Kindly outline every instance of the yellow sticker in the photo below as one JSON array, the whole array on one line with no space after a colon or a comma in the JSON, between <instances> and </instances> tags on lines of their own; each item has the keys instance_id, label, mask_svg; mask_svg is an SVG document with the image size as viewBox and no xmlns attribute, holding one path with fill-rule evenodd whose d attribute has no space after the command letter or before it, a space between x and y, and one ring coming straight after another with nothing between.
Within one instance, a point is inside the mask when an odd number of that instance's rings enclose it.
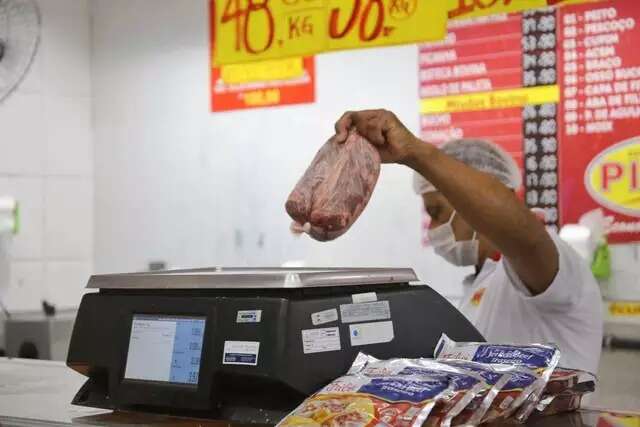
<instances>
[{"instance_id":1,"label":"yellow sticker","mask_svg":"<svg viewBox=\"0 0 640 427\"><path fill-rule=\"evenodd\" d=\"M559 98L559 89L557 85L550 85L525 88L509 89L469 94L447 96L422 99L420 109L422 114L429 114L468 111L511 108L520 107L526 105L533 105L558 102Z\"/></svg>"},{"instance_id":2,"label":"yellow sticker","mask_svg":"<svg viewBox=\"0 0 640 427\"><path fill-rule=\"evenodd\" d=\"M634 316L632 317L640 316L640 302L611 302L608 307L610 315L614 317L625 317Z\"/></svg>"},{"instance_id":3,"label":"yellow sticker","mask_svg":"<svg viewBox=\"0 0 640 427\"><path fill-rule=\"evenodd\" d=\"M439 40L445 37L447 17L446 2L441 0L210 0L213 55L214 65L221 65L288 57L309 55L324 51L394 45Z\"/></svg>"},{"instance_id":4,"label":"yellow sticker","mask_svg":"<svg viewBox=\"0 0 640 427\"><path fill-rule=\"evenodd\" d=\"M271 60L242 64L236 64L226 65L221 67L221 76L224 83L229 84L239 84L258 81L263 81L288 80L302 77L305 73L302 57L290 58Z\"/></svg>"},{"instance_id":5,"label":"yellow sticker","mask_svg":"<svg viewBox=\"0 0 640 427\"><path fill-rule=\"evenodd\" d=\"M623 141L611 146L600 153L591 161L586 170L584 180L588 192L593 199L603 206L616 212L636 217L640 217L640 137L635 137Z\"/></svg>"}]
</instances>

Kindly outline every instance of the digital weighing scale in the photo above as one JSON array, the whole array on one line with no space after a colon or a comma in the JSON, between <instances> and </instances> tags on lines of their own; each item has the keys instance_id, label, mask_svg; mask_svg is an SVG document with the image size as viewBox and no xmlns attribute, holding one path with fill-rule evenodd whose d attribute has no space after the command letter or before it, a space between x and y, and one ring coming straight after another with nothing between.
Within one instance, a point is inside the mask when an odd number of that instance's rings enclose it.
<instances>
[{"instance_id":1,"label":"digital weighing scale","mask_svg":"<svg viewBox=\"0 0 640 427\"><path fill-rule=\"evenodd\" d=\"M418 279L412 269L360 268L213 268L126 274L97 275L90 278L87 288L100 290L83 296L69 347L67 366L89 378L73 399L74 404L108 409L197 416L245 422L276 422L306 397L347 371L359 351L384 359L395 357L430 357L442 332L459 341L483 341L483 337L456 308L428 286L410 284Z\"/></svg>"}]
</instances>

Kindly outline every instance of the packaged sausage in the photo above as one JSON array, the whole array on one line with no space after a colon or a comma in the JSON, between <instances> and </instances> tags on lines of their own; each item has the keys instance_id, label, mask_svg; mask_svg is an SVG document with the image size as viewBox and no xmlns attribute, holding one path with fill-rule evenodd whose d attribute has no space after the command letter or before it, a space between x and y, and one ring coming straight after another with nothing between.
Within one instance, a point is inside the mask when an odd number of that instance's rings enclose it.
<instances>
[{"instance_id":1,"label":"packaged sausage","mask_svg":"<svg viewBox=\"0 0 640 427\"><path fill-rule=\"evenodd\" d=\"M403 375L425 375L429 377L434 377L447 378L453 384L453 393L437 403L430 416L427 422L426 426L435 426L448 427L452 424L452 420L457 416L478 396L482 394L490 388L479 375L462 369L447 365L442 364L426 359L417 359L412 361L416 366L407 367L398 374Z\"/></svg>"},{"instance_id":2,"label":"packaged sausage","mask_svg":"<svg viewBox=\"0 0 640 427\"><path fill-rule=\"evenodd\" d=\"M438 359L440 363L449 364L479 374L489 386L488 390L476 397L453 421L453 425L474 425L509 416L518 406L522 404L533 390L534 385L538 377L526 368L504 365L490 365L477 362L454 359Z\"/></svg>"},{"instance_id":3,"label":"packaged sausage","mask_svg":"<svg viewBox=\"0 0 640 427\"><path fill-rule=\"evenodd\" d=\"M579 378L584 372L582 371L559 367L553 371L549 380L544 390L544 395L557 395L568 389L570 389L578 384Z\"/></svg>"},{"instance_id":4,"label":"packaged sausage","mask_svg":"<svg viewBox=\"0 0 640 427\"><path fill-rule=\"evenodd\" d=\"M482 422L489 422L508 418L524 405L539 387L539 377L532 371L524 367L511 367L511 377L498 394L482 418ZM501 366L505 367L508 365L492 365L496 367Z\"/></svg>"},{"instance_id":5,"label":"packaged sausage","mask_svg":"<svg viewBox=\"0 0 640 427\"><path fill-rule=\"evenodd\" d=\"M377 149L355 131L351 130L345 143L339 144L332 137L321 147L312 162L291 193L285 204L286 211L294 221L290 229L296 233L306 233L316 240L323 241L333 240L346 232L355 222L366 206L373 192L380 172L381 160Z\"/></svg>"},{"instance_id":6,"label":"packaged sausage","mask_svg":"<svg viewBox=\"0 0 640 427\"><path fill-rule=\"evenodd\" d=\"M565 368L556 368L551 377L545 389L542 397L536 406L536 414L549 415L571 411L579 408L584 395L594 391L597 378L592 374L584 371Z\"/></svg>"},{"instance_id":7,"label":"packaged sausage","mask_svg":"<svg viewBox=\"0 0 640 427\"><path fill-rule=\"evenodd\" d=\"M296 426L315 427L371 427L375 426L421 427L437 402L443 399L450 399L455 395L453 382L449 378L441 376L392 374L400 367L396 364L388 368L381 364L376 367L376 371L371 370L368 376L354 368L346 375L337 379L306 400L279 423L276 427L292 427Z\"/></svg>"},{"instance_id":8,"label":"packaged sausage","mask_svg":"<svg viewBox=\"0 0 640 427\"><path fill-rule=\"evenodd\" d=\"M536 407L538 414L547 416L575 410L580 408L582 399L585 395L594 391L595 389L595 381L586 381L577 384L555 395L545 395L541 400Z\"/></svg>"},{"instance_id":9,"label":"packaged sausage","mask_svg":"<svg viewBox=\"0 0 640 427\"><path fill-rule=\"evenodd\" d=\"M454 366L441 363L432 359L393 359L381 361L373 357L362 354L356 359L356 363L360 363L360 372L366 376L389 375L401 375L424 376L431 378L440 378L450 380L453 385L453 393L439 401L433 409L427 421L427 426L442 426L447 427L451 425L452 420L466 408L474 398L489 390L490 387L479 374Z\"/></svg>"},{"instance_id":10,"label":"packaged sausage","mask_svg":"<svg viewBox=\"0 0 640 427\"><path fill-rule=\"evenodd\" d=\"M477 396L490 388L480 375L454 366L440 363L431 359L398 359L382 360L360 353L346 376L339 378L304 402L278 425L281 426L345 426L353 427L376 426L398 426L403 427L427 425L432 426L450 426L453 418L457 415Z\"/></svg>"},{"instance_id":11,"label":"packaged sausage","mask_svg":"<svg viewBox=\"0 0 640 427\"><path fill-rule=\"evenodd\" d=\"M546 383L559 362L560 352L556 346L551 344L496 344L476 342L456 342L449 338L446 334L442 334L434 353L435 358L459 359L491 364L505 364L515 366L525 366L544 377Z\"/></svg>"},{"instance_id":12,"label":"packaged sausage","mask_svg":"<svg viewBox=\"0 0 640 427\"><path fill-rule=\"evenodd\" d=\"M456 342L443 334L436 347L434 354L436 358L444 358L468 360L483 363L526 367L532 371L537 377L533 385L527 387L528 394L523 402L518 405L515 417L519 422L524 422L541 397L544 389L560 359L560 353L556 346L551 344L499 344L472 342ZM510 406L508 412L513 412L516 406ZM523 399L523 393L518 396Z\"/></svg>"}]
</instances>

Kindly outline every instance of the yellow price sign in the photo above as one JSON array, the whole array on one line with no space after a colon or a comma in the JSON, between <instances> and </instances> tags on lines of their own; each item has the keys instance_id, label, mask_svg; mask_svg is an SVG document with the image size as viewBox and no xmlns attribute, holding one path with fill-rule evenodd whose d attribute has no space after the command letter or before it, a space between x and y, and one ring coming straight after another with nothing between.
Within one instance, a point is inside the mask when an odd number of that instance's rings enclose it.
<instances>
[{"instance_id":1,"label":"yellow price sign","mask_svg":"<svg viewBox=\"0 0 640 427\"><path fill-rule=\"evenodd\" d=\"M526 105L536 105L548 103L557 103L560 96L559 89L557 85L498 90L490 92L482 92L467 94L428 98L420 100L420 110L421 114L433 114L472 111L522 107Z\"/></svg>"},{"instance_id":2,"label":"yellow price sign","mask_svg":"<svg viewBox=\"0 0 640 427\"><path fill-rule=\"evenodd\" d=\"M616 317L636 317L640 316L640 302L622 302L618 301L609 303L609 315Z\"/></svg>"},{"instance_id":3,"label":"yellow price sign","mask_svg":"<svg viewBox=\"0 0 640 427\"><path fill-rule=\"evenodd\" d=\"M439 40L446 35L447 3L441 0L210 0L211 10L213 57L214 65L221 65L305 55L326 51L392 45Z\"/></svg>"},{"instance_id":4,"label":"yellow price sign","mask_svg":"<svg viewBox=\"0 0 640 427\"><path fill-rule=\"evenodd\" d=\"M271 81L295 79L304 76L305 70L302 57L289 58L263 61L251 63L226 65L221 68L221 77L224 82L230 84L239 84L260 81L264 82Z\"/></svg>"}]
</instances>

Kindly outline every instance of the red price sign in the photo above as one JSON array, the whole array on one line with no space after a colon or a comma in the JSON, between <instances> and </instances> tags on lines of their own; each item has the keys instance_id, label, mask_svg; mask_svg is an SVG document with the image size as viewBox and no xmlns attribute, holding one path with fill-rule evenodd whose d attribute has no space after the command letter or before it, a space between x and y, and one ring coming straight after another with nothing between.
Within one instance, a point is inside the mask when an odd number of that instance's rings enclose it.
<instances>
[{"instance_id":1,"label":"red price sign","mask_svg":"<svg viewBox=\"0 0 640 427\"><path fill-rule=\"evenodd\" d=\"M219 65L314 54L325 51L401 44L443 39L447 17L446 2L438 0L212 0L212 22L214 37L214 64Z\"/></svg>"}]
</instances>

